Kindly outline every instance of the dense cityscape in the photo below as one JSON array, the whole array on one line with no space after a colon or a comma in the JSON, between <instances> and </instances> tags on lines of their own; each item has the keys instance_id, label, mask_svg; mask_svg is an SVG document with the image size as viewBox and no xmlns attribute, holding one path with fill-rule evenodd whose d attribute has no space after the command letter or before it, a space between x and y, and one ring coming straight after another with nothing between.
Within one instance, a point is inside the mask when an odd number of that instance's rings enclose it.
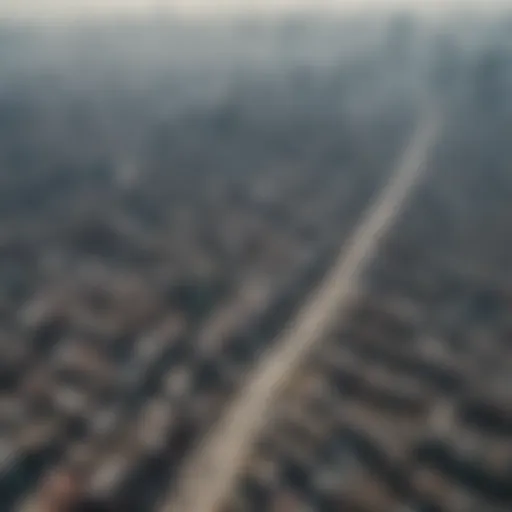
<instances>
[{"instance_id":1,"label":"dense cityscape","mask_svg":"<svg viewBox=\"0 0 512 512\"><path fill-rule=\"evenodd\" d=\"M393 173L426 110L438 109L443 119L426 164L427 169L365 271L352 304L318 342L268 410L269 419L221 509L233 511L507 511L512 505L512 171L512 20L455 19L435 24L402 15L388 18L185 24L171 20L64 27L0 26L0 511L69 512L77 510L164 511L185 463L257 366L325 277ZM51 488L56 480L68 490L67 503L59 504Z\"/></svg>"}]
</instances>

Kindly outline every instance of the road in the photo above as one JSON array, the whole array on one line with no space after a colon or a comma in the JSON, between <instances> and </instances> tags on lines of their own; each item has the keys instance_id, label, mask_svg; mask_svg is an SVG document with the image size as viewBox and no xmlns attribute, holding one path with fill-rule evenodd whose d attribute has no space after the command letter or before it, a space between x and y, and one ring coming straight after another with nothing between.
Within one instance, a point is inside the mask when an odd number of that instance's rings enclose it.
<instances>
[{"instance_id":1,"label":"road","mask_svg":"<svg viewBox=\"0 0 512 512\"><path fill-rule=\"evenodd\" d=\"M331 320L339 320L340 313L347 309L354 297L363 271L376 252L380 240L392 225L402 210L407 198L427 167L428 155L440 129L440 117L435 109L427 109L417 129L390 178L363 216L338 259L316 291L299 312L294 322L285 330L269 352L262 359L219 421L191 455L185 466L177 486L161 507L162 512L217 512L231 488L239 469L246 459L255 438L264 426L270 406L286 384L287 380L301 364L317 341L321 340L331 325Z\"/></svg>"}]
</instances>

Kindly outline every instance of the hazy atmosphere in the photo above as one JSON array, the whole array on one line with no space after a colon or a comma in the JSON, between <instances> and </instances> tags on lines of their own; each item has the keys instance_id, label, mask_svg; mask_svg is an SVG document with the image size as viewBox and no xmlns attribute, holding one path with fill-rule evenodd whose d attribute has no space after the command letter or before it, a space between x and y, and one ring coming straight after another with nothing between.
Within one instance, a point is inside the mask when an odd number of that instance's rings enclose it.
<instances>
[{"instance_id":1,"label":"hazy atmosphere","mask_svg":"<svg viewBox=\"0 0 512 512\"><path fill-rule=\"evenodd\" d=\"M437 14L452 8L460 9L493 10L497 8L510 7L509 0L430 0L426 1L406 0L3 0L0 4L0 16L19 18L48 18L73 17L86 15L145 14L165 11L195 16L222 15L236 13L275 13L320 10L327 10L339 13L376 9L403 8Z\"/></svg>"},{"instance_id":2,"label":"hazy atmosphere","mask_svg":"<svg viewBox=\"0 0 512 512\"><path fill-rule=\"evenodd\" d=\"M512 17L498 2L477 4L494 14L485 17L464 2L401 3L382 2L216 1L0 0L0 453L0 512L508 512L512 511Z\"/></svg>"}]
</instances>

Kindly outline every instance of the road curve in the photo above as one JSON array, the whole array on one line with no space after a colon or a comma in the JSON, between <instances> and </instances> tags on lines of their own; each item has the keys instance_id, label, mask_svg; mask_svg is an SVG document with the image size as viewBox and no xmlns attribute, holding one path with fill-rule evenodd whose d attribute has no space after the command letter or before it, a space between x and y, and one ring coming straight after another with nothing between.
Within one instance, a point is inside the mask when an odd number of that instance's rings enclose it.
<instances>
[{"instance_id":1,"label":"road curve","mask_svg":"<svg viewBox=\"0 0 512 512\"><path fill-rule=\"evenodd\" d=\"M293 323L284 331L271 350L263 357L224 414L187 461L176 488L164 501L160 511L165 512L217 512L230 489L239 469L245 460L256 436L264 426L269 405L275 398L286 383L287 379L299 366L316 342L320 340L330 326L331 319L339 319L339 313L351 303L362 272L369 260L375 253L380 239L388 230L398 216L412 189L425 170L429 151L439 131L440 121L438 113L433 109L428 109L390 179L365 213L339 257L317 290L306 303Z\"/></svg>"}]
</instances>

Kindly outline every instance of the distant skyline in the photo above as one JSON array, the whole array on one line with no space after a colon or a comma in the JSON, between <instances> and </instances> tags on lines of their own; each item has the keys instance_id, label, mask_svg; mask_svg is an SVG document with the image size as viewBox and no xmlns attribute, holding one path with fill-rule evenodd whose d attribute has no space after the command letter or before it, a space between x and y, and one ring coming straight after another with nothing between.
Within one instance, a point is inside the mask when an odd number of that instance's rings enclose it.
<instances>
[{"instance_id":1,"label":"distant skyline","mask_svg":"<svg viewBox=\"0 0 512 512\"><path fill-rule=\"evenodd\" d=\"M333 9L342 13L362 9L403 7L424 10L442 10L452 7L490 8L510 6L510 0L346 0L0 0L0 18L53 18L128 14L147 14L167 9L181 14L194 16L252 12L275 13L308 9Z\"/></svg>"}]
</instances>

